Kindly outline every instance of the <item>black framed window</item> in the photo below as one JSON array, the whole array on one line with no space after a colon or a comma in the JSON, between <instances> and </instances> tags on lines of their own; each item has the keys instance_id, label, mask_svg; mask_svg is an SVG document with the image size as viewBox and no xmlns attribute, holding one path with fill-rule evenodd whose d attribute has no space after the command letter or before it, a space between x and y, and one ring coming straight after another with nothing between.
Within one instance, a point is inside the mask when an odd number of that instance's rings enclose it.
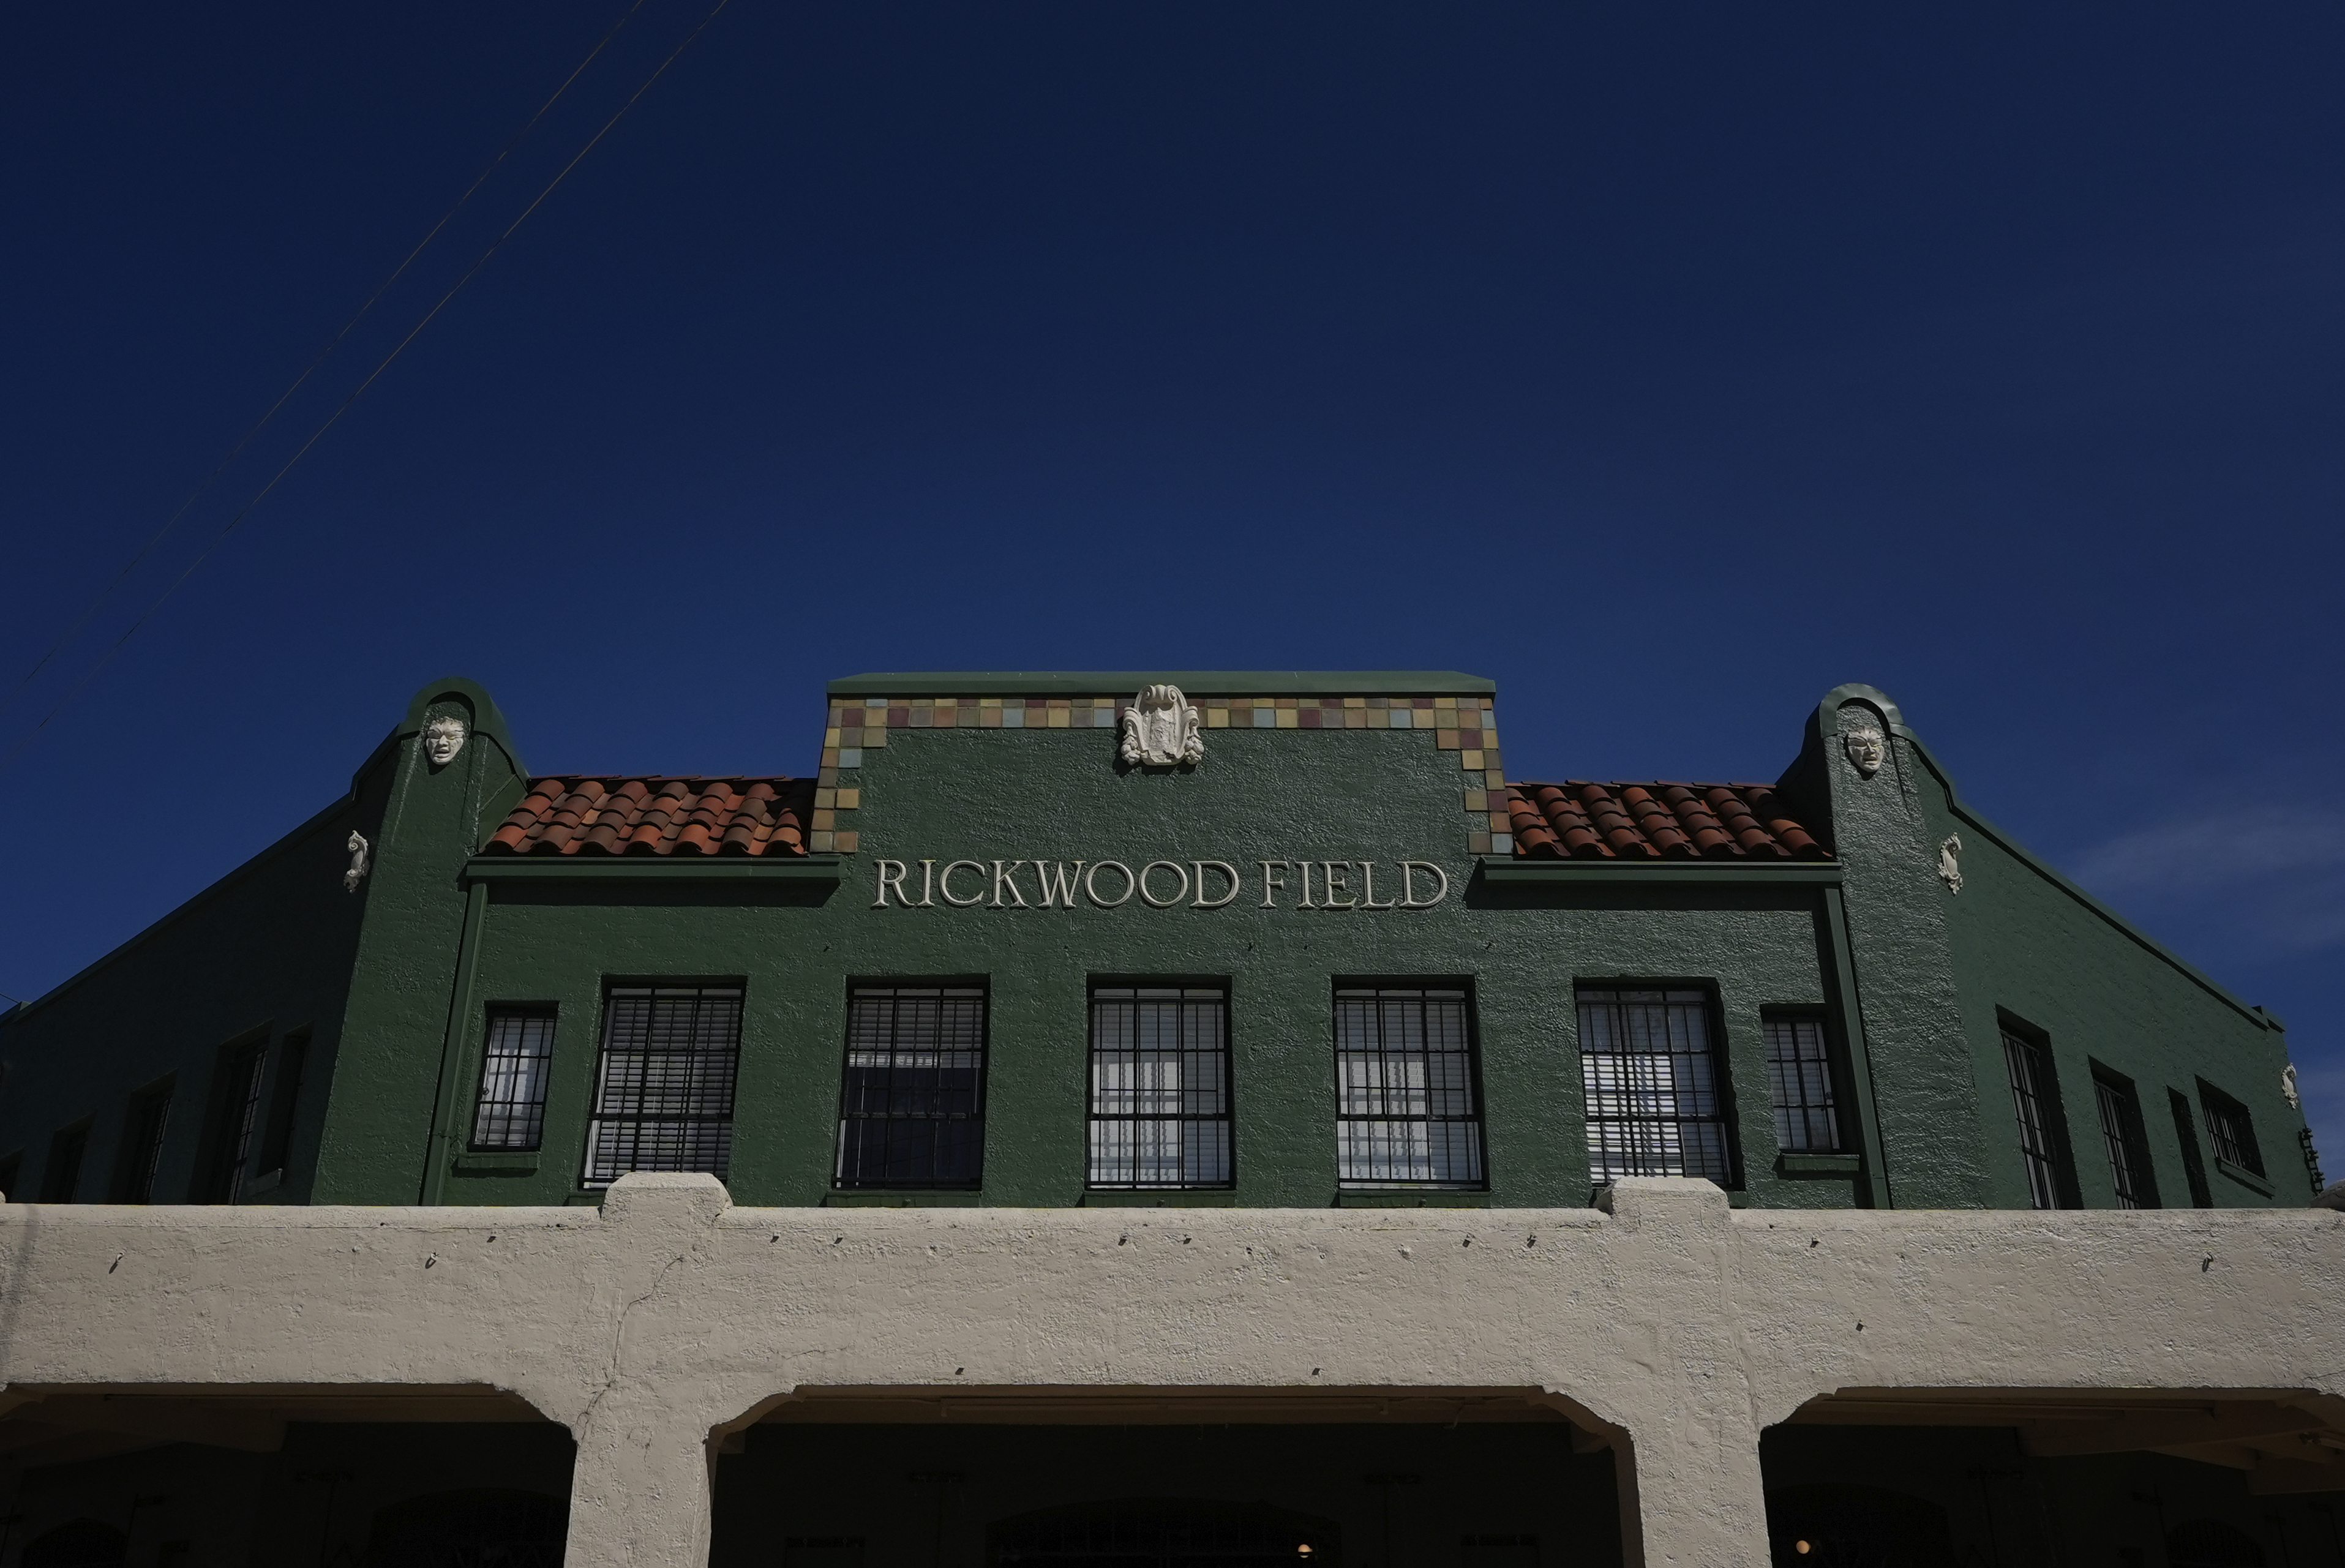
<instances>
[{"instance_id":1,"label":"black framed window","mask_svg":"<svg viewBox=\"0 0 2345 1568\"><path fill-rule=\"evenodd\" d=\"M1470 1000L1463 986L1339 987L1335 993L1339 1185L1348 1187L1479 1187L1486 1180Z\"/></svg>"},{"instance_id":2,"label":"black framed window","mask_svg":"<svg viewBox=\"0 0 2345 1568\"><path fill-rule=\"evenodd\" d=\"M1219 986L1095 986L1091 993L1088 1184L1098 1188L1223 1187L1233 1182L1230 1061L1227 1039L1227 993Z\"/></svg>"},{"instance_id":3,"label":"black framed window","mask_svg":"<svg viewBox=\"0 0 2345 1568\"><path fill-rule=\"evenodd\" d=\"M590 1188L603 1187L630 1171L698 1171L724 1177L728 1172L744 995L739 984L643 984L608 987L594 1099L582 1182Z\"/></svg>"},{"instance_id":4,"label":"black framed window","mask_svg":"<svg viewBox=\"0 0 2345 1568\"><path fill-rule=\"evenodd\" d=\"M151 1203L172 1102L172 1084L166 1082L132 1095L127 1111L114 1179L112 1200L116 1203L139 1205Z\"/></svg>"},{"instance_id":5,"label":"black framed window","mask_svg":"<svg viewBox=\"0 0 2345 1568\"><path fill-rule=\"evenodd\" d=\"M60 1130L51 1138L39 1200L45 1203L72 1203L79 1186L81 1171L89 1141L90 1124L86 1121Z\"/></svg>"},{"instance_id":6,"label":"black framed window","mask_svg":"<svg viewBox=\"0 0 2345 1568\"><path fill-rule=\"evenodd\" d=\"M533 1151L541 1148L556 1021L553 1008L490 1008L470 1146L473 1150Z\"/></svg>"},{"instance_id":7,"label":"black framed window","mask_svg":"<svg viewBox=\"0 0 2345 1568\"><path fill-rule=\"evenodd\" d=\"M2259 1176L2266 1174L2249 1112L2243 1104L2201 1079L2198 1085L2209 1143L2218 1161L2225 1161Z\"/></svg>"},{"instance_id":8,"label":"black framed window","mask_svg":"<svg viewBox=\"0 0 2345 1568\"><path fill-rule=\"evenodd\" d=\"M261 1041L227 1051L222 1054L220 1085L216 1106L209 1166L203 1200L213 1203L234 1203L240 1191L252 1152L259 1116L267 1055L267 1042Z\"/></svg>"},{"instance_id":9,"label":"black framed window","mask_svg":"<svg viewBox=\"0 0 2345 1568\"><path fill-rule=\"evenodd\" d=\"M1823 1018L1814 1014L1785 1013L1765 1015L1762 1023L1772 1118L1778 1148L1789 1152L1838 1153L1844 1149Z\"/></svg>"},{"instance_id":10,"label":"black framed window","mask_svg":"<svg viewBox=\"0 0 2345 1568\"><path fill-rule=\"evenodd\" d=\"M2105 1154L2109 1165L2113 1188L2118 1207L2127 1209L2160 1207L2147 1148L2137 1095L2131 1084L2110 1073L2096 1070L2094 1076L2096 1103Z\"/></svg>"},{"instance_id":11,"label":"black framed window","mask_svg":"<svg viewBox=\"0 0 2345 1568\"><path fill-rule=\"evenodd\" d=\"M2057 1155L2057 1133L2051 1065L2046 1050L2040 1044L2005 1029L2002 1036L2017 1125L2018 1141L2033 1208L2050 1209L2061 1207Z\"/></svg>"},{"instance_id":12,"label":"black framed window","mask_svg":"<svg viewBox=\"0 0 2345 1568\"><path fill-rule=\"evenodd\" d=\"M980 984L857 985L850 990L835 1172L836 1185L846 1187L977 1188L980 1184L983 1149L983 1102L988 1019L986 993Z\"/></svg>"},{"instance_id":13,"label":"black framed window","mask_svg":"<svg viewBox=\"0 0 2345 1568\"><path fill-rule=\"evenodd\" d=\"M1591 1180L1601 1185L1627 1176L1680 1176L1707 1177L1723 1186L1734 1185L1734 1159L1709 992L1696 987L1625 988L1582 987L1578 990L1579 1033Z\"/></svg>"}]
</instances>

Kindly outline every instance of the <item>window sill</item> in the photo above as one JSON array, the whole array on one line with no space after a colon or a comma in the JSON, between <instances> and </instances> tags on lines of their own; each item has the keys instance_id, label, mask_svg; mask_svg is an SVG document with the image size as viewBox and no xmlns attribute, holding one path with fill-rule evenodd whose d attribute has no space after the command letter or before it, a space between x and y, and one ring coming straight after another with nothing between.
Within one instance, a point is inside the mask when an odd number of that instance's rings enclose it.
<instances>
[{"instance_id":1,"label":"window sill","mask_svg":"<svg viewBox=\"0 0 2345 1568\"><path fill-rule=\"evenodd\" d=\"M2218 1170L2231 1179L2267 1197L2271 1197L2276 1190L2268 1179L2244 1167L2217 1156L2214 1163Z\"/></svg>"},{"instance_id":2,"label":"window sill","mask_svg":"<svg viewBox=\"0 0 2345 1568\"><path fill-rule=\"evenodd\" d=\"M284 1169L280 1166L256 1176L247 1183L243 1190L244 1196L248 1197L257 1196L274 1190L283 1184Z\"/></svg>"},{"instance_id":3,"label":"window sill","mask_svg":"<svg viewBox=\"0 0 2345 1568\"><path fill-rule=\"evenodd\" d=\"M1862 1158L1859 1155L1843 1153L1785 1153L1779 1154L1776 1164L1779 1173L1786 1177L1807 1176L1853 1176L1862 1173Z\"/></svg>"},{"instance_id":4,"label":"window sill","mask_svg":"<svg viewBox=\"0 0 2345 1568\"><path fill-rule=\"evenodd\" d=\"M846 1189L830 1191L824 1198L824 1207L984 1207L981 1190Z\"/></svg>"},{"instance_id":5,"label":"window sill","mask_svg":"<svg viewBox=\"0 0 2345 1568\"><path fill-rule=\"evenodd\" d=\"M1490 1207L1490 1194L1484 1190L1404 1188L1345 1189L1336 1192L1334 1207L1345 1208L1486 1208Z\"/></svg>"},{"instance_id":6,"label":"window sill","mask_svg":"<svg viewBox=\"0 0 2345 1568\"><path fill-rule=\"evenodd\" d=\"M539 1169L540 1155L536 1152L511 1152L507 1153L462 1153L455 1157L452 1167L456 1174L509 1176L534 1174Z\"/></svg>"},{"instance_id":7,"label":"window sill","mask_svg":"<svg viewBox=\"0 0 2345 1568\"><path fill-rule=\"evenodd\" d=\"M1110 1207L1223 1208L1238 1207L1236 1193L1231 1189L1173 1189L1155 1188L1086 1190L1080 1202L1083 1207Z\"/></svg>"}]
</instances>

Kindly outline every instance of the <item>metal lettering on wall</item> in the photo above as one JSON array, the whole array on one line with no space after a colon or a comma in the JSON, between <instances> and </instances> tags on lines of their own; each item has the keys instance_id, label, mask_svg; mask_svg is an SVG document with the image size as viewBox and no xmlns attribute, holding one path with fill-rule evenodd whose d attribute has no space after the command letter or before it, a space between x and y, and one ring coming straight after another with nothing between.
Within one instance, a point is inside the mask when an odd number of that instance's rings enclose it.
<instances>
[{"instance_id":1,"label":"metal lettering on wall","mask_svg":"<svg viewBox=\"0 0 2345 1568\"><path fill-rule=\"evenodd\" d=\"M1154 909L1219 910L1252 891L1259 893L1258 908L1340 911L1427 910L1444 901L1451 890L1446 871L1435 862L1412 860L1395 861L1379 887L1380 861L1270 859L1244 862L1258 869L1251 877L1231 862L1218 860L1151 860L1136 869L1120 860L877 860L875 908L1114 909L1135 900Z\"/></svg>"}]
</instances>

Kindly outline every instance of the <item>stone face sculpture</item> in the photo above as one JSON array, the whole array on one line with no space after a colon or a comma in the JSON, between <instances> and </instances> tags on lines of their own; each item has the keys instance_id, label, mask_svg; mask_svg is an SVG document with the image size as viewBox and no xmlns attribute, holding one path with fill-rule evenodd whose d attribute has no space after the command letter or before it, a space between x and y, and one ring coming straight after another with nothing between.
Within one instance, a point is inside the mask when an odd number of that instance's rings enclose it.
<instances>
[{"instance_id":1,"label":"stone face sculpture","mask_svg":"<svg viewBox=\"0 0 2345 1568\"><path fill-rule=\"evenodd\" d=\"M1159 683L1143 688L1122 717L1120 755L1125 763L1142 766L1170 766L1198 763L1203 755L1201 715L1174 686Z\"/></svg>"},{"instance_id":2,"label":"stone face sculpture","mask_svg":"<svg viewBox=\"0 0 2345 1568\"><path fill-rule=\"evenodd\" d=\"M1883 729L1868 724L1842 731L1842 739L1844 751L1851 764L1865 779L1873 777L1884 765L1886 758L1886 742Z\"/></svg>"},{"instance_id":3,"label":"stone face sculpture","mask_svg":"<svg viewBox=\"0 0 2345 1568\"><path fill-rule=\"evenodd\" d=\"M1959 835L1950 834L1939 844L1937 873L1951 893L1960 893L1964 885L1964 877L1959 865L1959 858L1963 846Z\"/></svg>"},{"instance_id":4,"label":"stone face sculpture","mask_svg":"<svg viewBox=\"0 0 2345 1568\"><path fill-rule=\"evenodd\" d=\"M350 835L346 846L350 858L349 867L344 875L343 881L346 891L354 893L368 873L370 867L370 842L360 834L354 830Z\"/></svg>"},{"instance_id":5,"label":"stone face sculpture","mask_svg":"<svg viewBox=\"0 0 2345 1568\"><path fill-rule=\"evenodd\" d=\"M464 720L450 714L430 718L421 731L421 746L429 760L435 768L447 766L461 752L469 735Z\"/></svg>"}]
</instances>

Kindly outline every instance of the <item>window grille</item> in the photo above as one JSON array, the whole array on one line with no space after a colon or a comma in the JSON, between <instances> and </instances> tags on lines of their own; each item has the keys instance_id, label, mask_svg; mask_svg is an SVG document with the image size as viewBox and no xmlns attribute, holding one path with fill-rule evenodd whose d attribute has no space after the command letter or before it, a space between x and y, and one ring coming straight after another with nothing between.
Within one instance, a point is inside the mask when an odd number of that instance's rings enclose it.
<instances>
[{"instance_id":1,"label":"window grille","mask_svg":"<svg viewBox=\"0 0 2345 1568\"><path fill-rule=\"evenodd\" d=\"M727 1175L743 1002L741 986L613 986L606 993L604 1032L583 1181L590 1188L603 1187L630 1171L692 1171Z\"/></svg>"},{"instance_id":2,"label":"window grille","mask_svg":"<svg viewBox=\"0 0 2345 1568\"><path fill-rule=\"evenodd\" d=\"M52 1137L40 1199L44 1203L67 1203L73 1200L79 1185L81 1168L86 1151L90 1130L86 1122L78 1125L61 1130Z\"/></svg>"},{"instance_id":3,"label":"window grille","mask_svg":"<svg viewBox=\"0 0 2345 1568\"><path fill-rule=\"evenodd\" d=\"M150 1204L171 1106L171 1089L168 1084L133 1096L126 1116L122 1146L118 1160L114 1201L126 1204Z\"/></svg>"},{"instance_id":4,"label":"window grille","mask_svg":"<svg viewBox=\"0 0 2345 1568\"><path fill-rule=\"evenodd\" d=\"M2249 1111L2242 1104L2200 1081L2201 1101L2208 1129L2208 1140L2218 1161L2226 1161L2261 1176L2265 1171Z\"/></svg>"},{"instance_id":5,"label":"window grille","mask_svg":"<svg viewBox=\"0 0 2345 1568\"><path fill-rule=\"evenodd\" d=\"M1770 1016L1762 1022L1776 1145L1783 1151L1830 1153L1843 1150L1837 1115L1832 1069L1827 1051L1823 1021L1816 1016Z\"/></svg>"},{"instance_id":6,"label":"window grille","mask_svg":"<svg viewBox=\"0 0 2345 1568\"><path fill-rule=\"evenodd\" d=\"M556 1014L550 1009L493 1009L489 1013L485 1047L470 1145L474 1150L535 1150L541 1148Z\"/></svg>"},{"instance_id":7,"label":"window grille","mask_svg":"<svg viewBox=\"0 0 2345 1568\"><path fill-rule=\"evenodd\" d=\"M1474 1187L1484 1182L1483 1149L1467 992L1459 988L1340 988L1335 993L1339 1185L1349 1187L1437 1186Z\"/></svg>"},{"instance_id":8,"label":"window grille","mask_svg":"<svg viewBox=\"0 0 2345 1568\"><path fill-rule=\"evenodd\" d=\"M2050 1069L2041 1047L2005 1030L2002 1035L2017 1124L2019 1144L2032 1205L2037 1210L2061 1207L2057 1178L2055 1127L2052 1116Z\"/></svg>"},{"instance_id":9,"label":"window grille","mask_svg":"<svg viewBox=\"0 0 2345 1568\"><path fill-rule=\"evenodd\" d=\"M249 1162L258 1119L266 1058L266 1044L257 1044L228 1056L224 1064L223 1088L208 1200L216 1203L234 1203L238 1197Z\"/></svg>"},{"instance_id":10,"label":"window grille","mask_svg":"<svg viewBox=\"0 0 2345 1568\"><path fill-rule=\"evenodd\" d=\"M2124 1210L2159 1207L2141 1126L2138 1102L2131 1087L2096 1073L2093 1078L2099 1122L2117 1206Z\"/></svg>"},{"instance_id":11,"label":"window grille","mask_svg":"<svg viewBox=\"0 0 2345 1568\"><path fill-rule=\"evenodd\" d=\"M983 1088L987 1023L986 993L980 986L858 986L850 992L835 1180L842 1187L975 1188L980 1185L983 1149Z\"/></svg>"},{"instance_id":12,"label":"window grille","mask_svg":"<svg viewBox=\"0 0 2345 1568\"><path fill-rule=\"evenodd\" d=\"M1091 993L1089 1186L1101 1188L1226 1187L1233 1178L1226 993L1218 987L1097 987Z\"/></svg>"},{"instance_id":13,"label":"window grille","mask_svg":"<svg viewBox=\"0 0 2345 1568\"><path fill-rule=\"evenodd\" d=\"M1577 996L1591 1181L1601 1185L1627 1176L1689 1176L1731 1185L1733 1164L1707 991L1697 989L1580 989Z\"/></svg>"}]
</instances>

